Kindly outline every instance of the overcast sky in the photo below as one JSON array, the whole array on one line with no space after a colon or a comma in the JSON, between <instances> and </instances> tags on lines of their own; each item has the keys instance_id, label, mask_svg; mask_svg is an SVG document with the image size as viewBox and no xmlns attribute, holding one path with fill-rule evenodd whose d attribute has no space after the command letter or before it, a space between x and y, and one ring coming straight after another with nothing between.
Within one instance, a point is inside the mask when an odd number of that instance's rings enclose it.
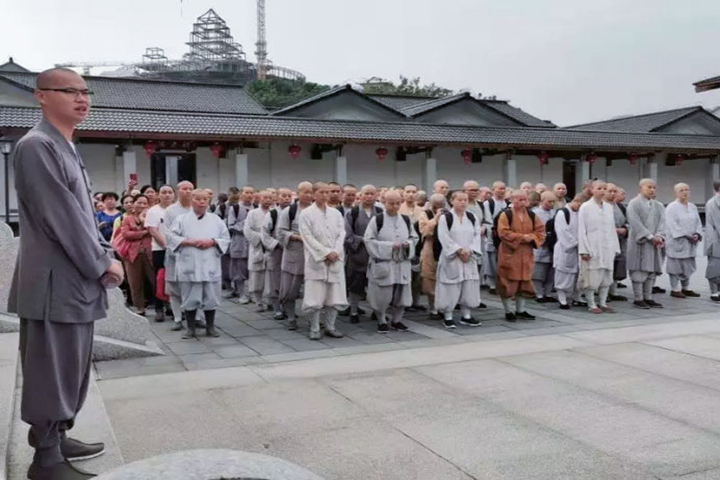
<instances>
[{"instance_id":1,"label":"overcast sky","mask_svg":"<svg viewBox=\"0 0 720 480\"><path fill-rule=\"evenodd\" d=\"M331 84L358 82L373 76L396 80L401 74L455 89L464 89L508 100L532 114L565 125L691 105L720 106L720 90L696 95L692 82L720 74L720 6L717 0L448 0L267 0L267 30L269 55L275 64L300 70L312 81ZM183 55L193 20L212 6L226 21L252 61L256 38L256 0L28 0L3 3L0 27L0 62L12 55L18 63L34 71L67 61L116 61L139 62L146 47L163 47L172 59Z\"/></svg>"}]
</instances>

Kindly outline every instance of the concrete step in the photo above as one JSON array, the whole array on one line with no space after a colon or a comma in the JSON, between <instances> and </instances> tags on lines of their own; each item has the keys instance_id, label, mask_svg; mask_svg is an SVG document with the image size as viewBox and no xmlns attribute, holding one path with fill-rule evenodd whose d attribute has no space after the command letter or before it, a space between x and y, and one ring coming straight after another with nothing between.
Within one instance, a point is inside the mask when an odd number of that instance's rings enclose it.
<instances>
[{"instance_id":1,"label":"concrete step","mask_svg":"<svg viewBox=\"0 0 720 480\"><path fill-rule=\"evenodd\" d=\"M83 408L78 416L74 427L70 433L72 437L87 442L104 442L106 446L106 453L98 458L77 463L79 468L94 473L106 472L123 465L124 461L114 434L113 429L102 399L93 373L90 384L87 398ZM16 406L12 422L12 428L8 458L8 480L24 480L29 466L32 461L33 451L27 443L28 425L20 420L20 394L22 377L18 376L17 385L15 389L15 398Z\"/></svg>"},{"instance_id":2,"label":"concrete step","mask_svg":"<svg viewBox=\"0 0 720 480\"><path fill-rule=\"evenodd\" d=\"M7 480L8 473L7 468L8 453L10 442L11 428L14 412L16 384L17 379L18 361L18 339L19 335L15 333L4 333L0 335L0 480Z\"/></svg>"}]
</instances>

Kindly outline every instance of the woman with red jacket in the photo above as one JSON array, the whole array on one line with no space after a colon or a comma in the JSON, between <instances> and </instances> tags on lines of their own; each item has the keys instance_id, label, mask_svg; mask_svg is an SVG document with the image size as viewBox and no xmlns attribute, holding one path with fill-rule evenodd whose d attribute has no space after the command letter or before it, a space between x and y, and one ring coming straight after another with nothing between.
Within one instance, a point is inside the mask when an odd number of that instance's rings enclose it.
<instances>
[{"instance_id":1,"label":"woman with red jacket","mask_svg":"<svg viewBox=\"0 0 720 480\"><path fill-rule=\"evenodd\" d=\"M136 311L140 315L145 315L145 279L150 285L150 291L154 293L154 283L155 275L152 260L152 249L150 233L144 224L149 202L147 197L143 195L137 195L133 204L132 212L128 212L123 219L121 228L123 237L128 246L124 261L131 294Z\"/></svg>"}]
</instances>

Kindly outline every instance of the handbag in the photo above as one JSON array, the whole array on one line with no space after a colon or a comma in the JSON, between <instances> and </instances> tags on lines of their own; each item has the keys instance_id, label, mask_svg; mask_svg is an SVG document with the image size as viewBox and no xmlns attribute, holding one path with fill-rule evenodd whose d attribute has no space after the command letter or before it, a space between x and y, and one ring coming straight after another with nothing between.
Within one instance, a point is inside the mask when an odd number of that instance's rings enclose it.
<instances>
[{"instance_id":1,"label":"handbag","mask_svg":"<svg viewBox=\"0 0 720 480\"><path fill-rule=\"evenodd\" d=\"M168 302L170 297L166 294L165 287L165 268L160 268L157 273L156 280L156 293L155 291L156 298L164 302Z\"/></svg>"},{"instance_id":2,"label":"handbag","mask_svg":"<svg viewBox=\"0 0 720 480\"><path fill-rule=\"evenodd\" d=\"M126 259L129 253L129 244L122 234L122 228L115 228L113 232L111 243L112 247L122 259Z\"/></svg>"}]
</instances>

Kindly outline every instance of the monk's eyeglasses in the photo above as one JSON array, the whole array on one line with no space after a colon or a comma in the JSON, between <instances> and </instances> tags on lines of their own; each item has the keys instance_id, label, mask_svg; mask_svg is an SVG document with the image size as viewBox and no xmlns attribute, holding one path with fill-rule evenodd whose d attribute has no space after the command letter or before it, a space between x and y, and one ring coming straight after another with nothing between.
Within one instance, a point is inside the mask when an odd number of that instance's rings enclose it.
<instances>
[{"instance_id":1,"label":"monk's eyeglasses","mask_svg":"<svg viewBox=\"0 0 720 480\"><path fill-rule=\"evenodd\" d=\"M81 89L83 90L72 88L41 88L37 90L44 91L49 91L65 93L65 94L73 96L76 99L83 97L88 97L93 96L94 92L88 89Z\"/></svg>"}]
</instances>

